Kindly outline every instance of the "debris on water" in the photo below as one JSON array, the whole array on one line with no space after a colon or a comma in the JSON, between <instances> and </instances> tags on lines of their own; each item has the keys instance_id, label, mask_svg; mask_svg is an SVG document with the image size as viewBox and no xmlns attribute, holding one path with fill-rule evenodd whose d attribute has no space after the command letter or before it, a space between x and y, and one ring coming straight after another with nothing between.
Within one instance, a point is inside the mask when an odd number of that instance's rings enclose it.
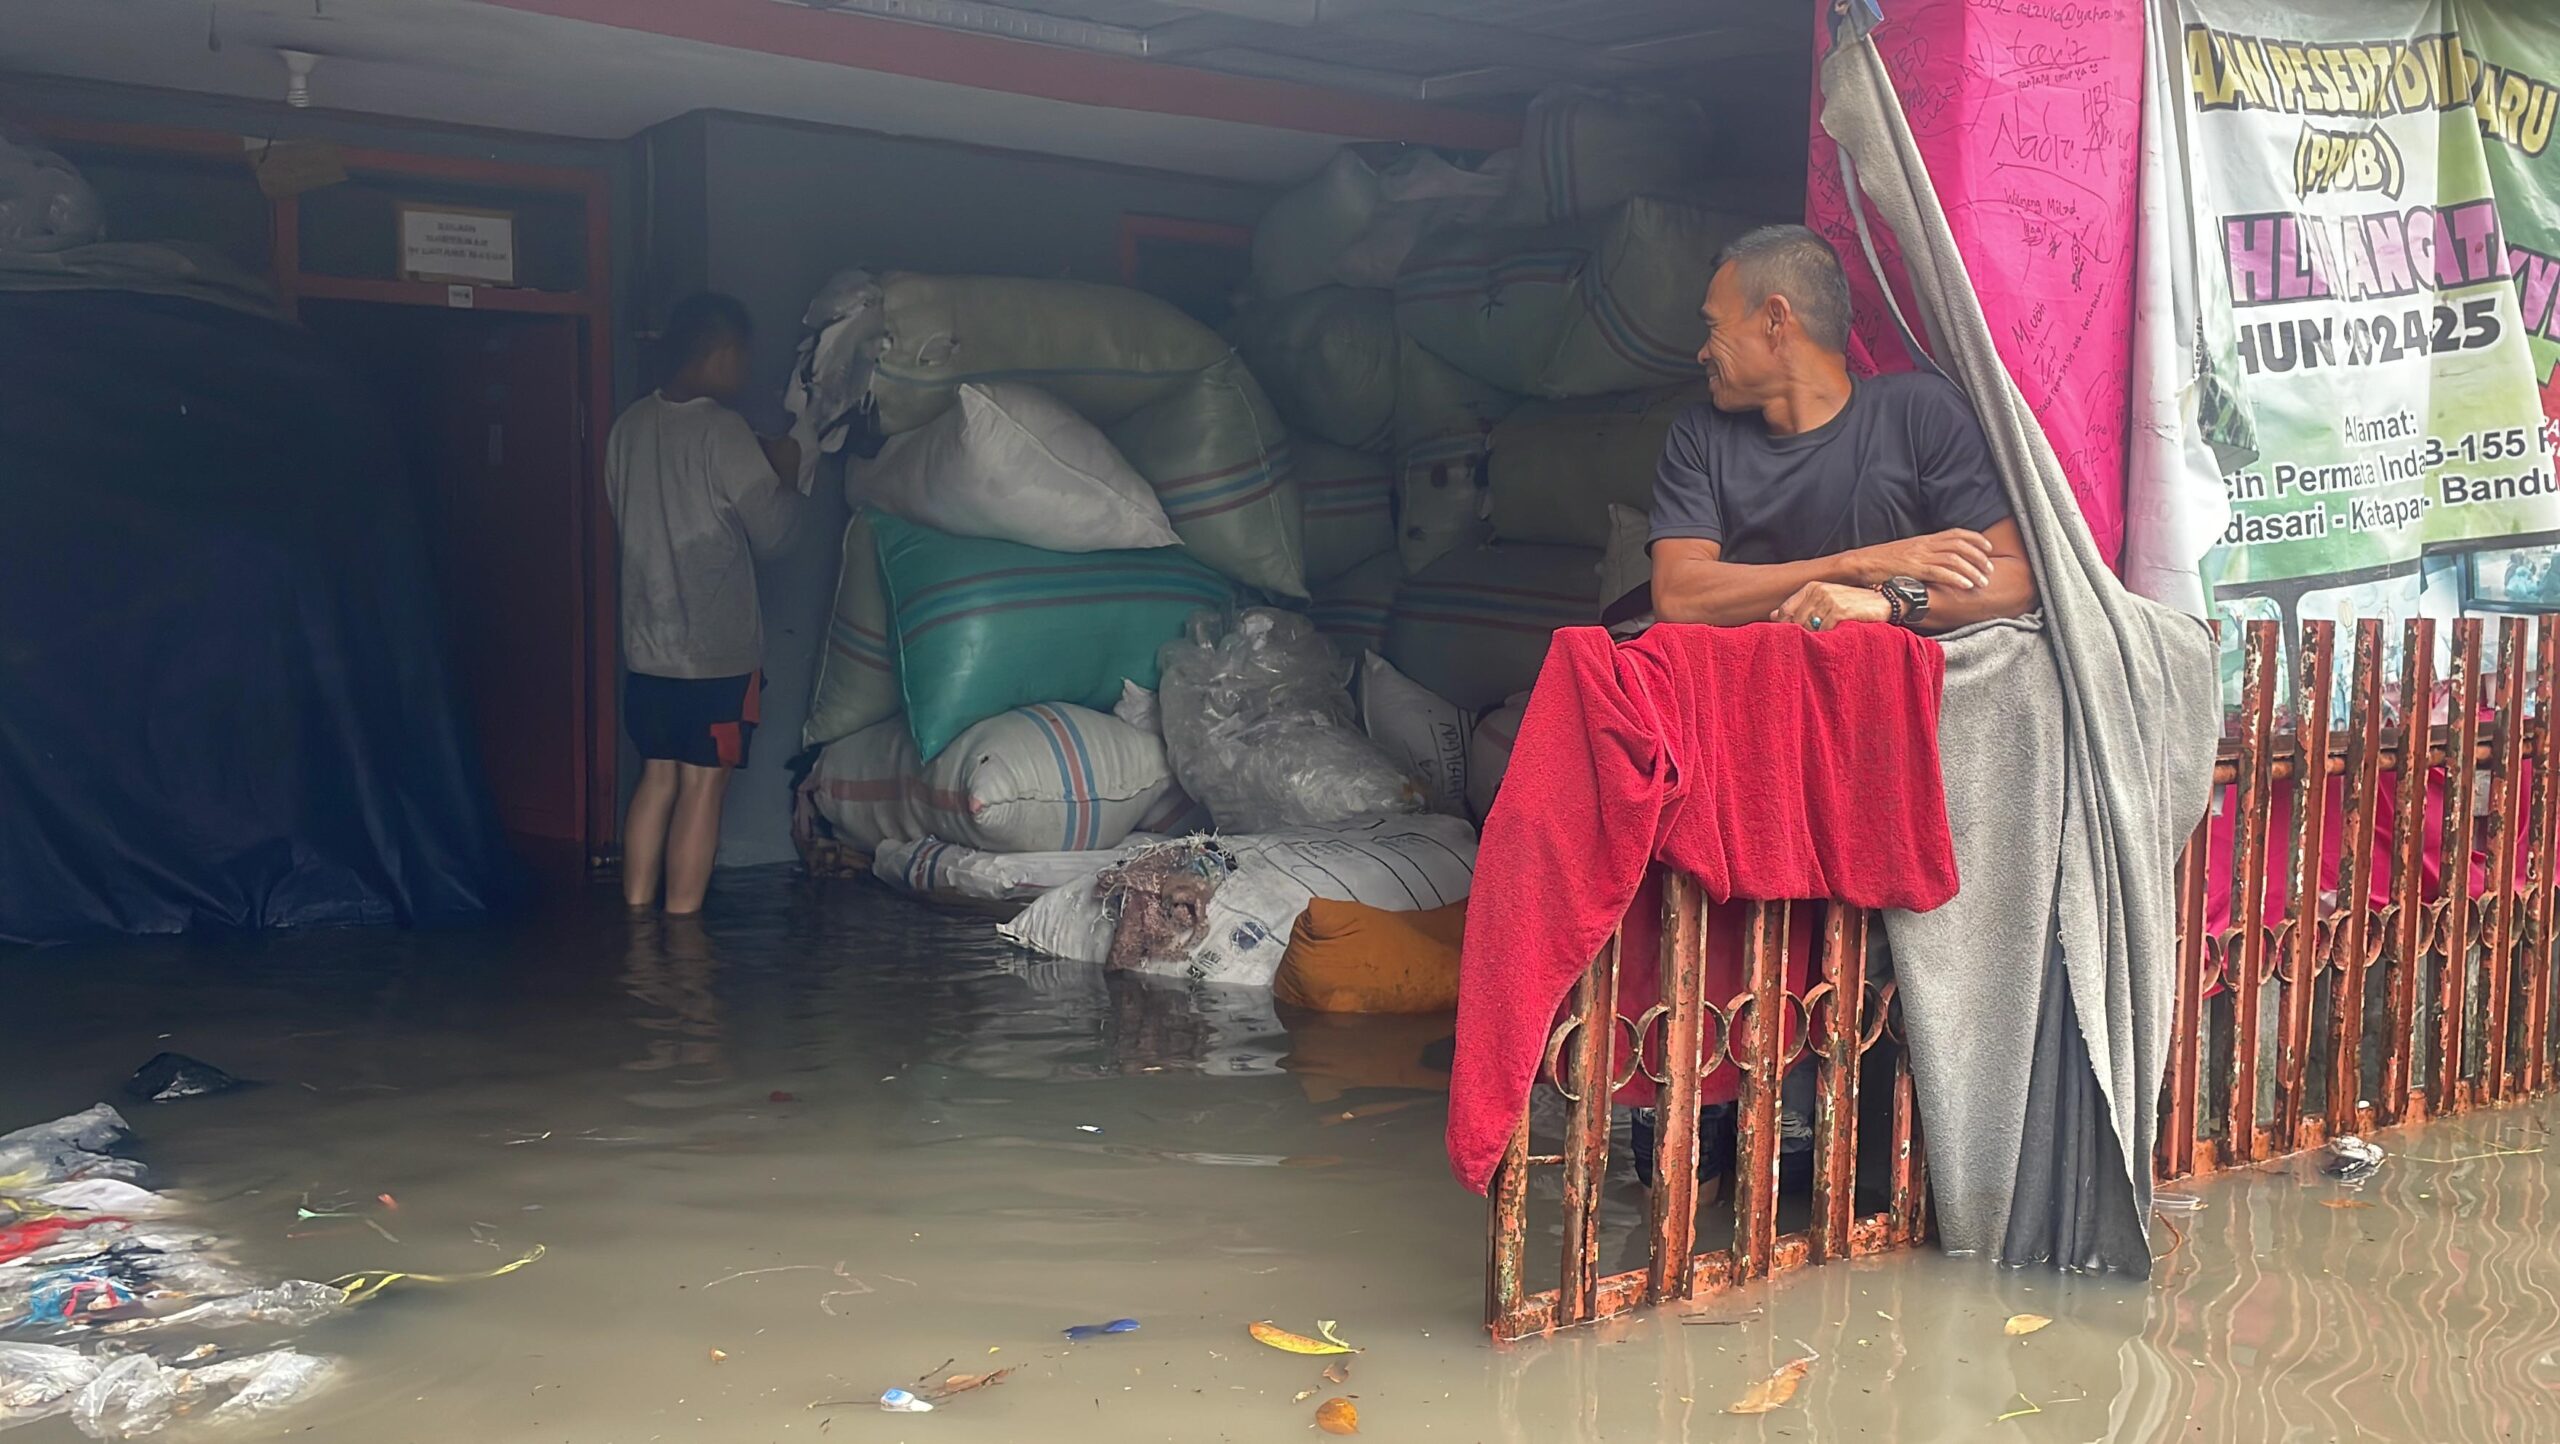
<instances>
[{"instance_id":1,"label":"debris on water","mask_svg":"<svg viewBox=\"0 0 2560 1444\"><path fill-rule=\"evenodd\" d=\"M2022 1393L2015 1396L2025 1407L2006 1412L1996 1417L1994 1422L1998 1423L2043 1413L2040 1407Z\"/></svg>"},{"instance_id":2,"label":"debris on water","mask_svg":"<svg viewBox=\"0 0 2560 1444\"><path fill-rule=\"evenodd\" d=\"M169 1102L227 1092L245 1085L243 1081L213 1065L182 1054L163 1052L152 1057L133 1074L124 1087L129 1096L149 1102Z\"/></svg>"},{"instance_id":3,"label":"debris on water","mask_svg":"<svg viewBox=\"0 0 2560 1444\"><path fill-rule=\"evenodd\" d=\"M886 1412L905 1413L916 1413L931 1412L935 1405L903 1389L893 1388L884 1392L879 1398L879 1407Z\"/></svg>"},{"instance_id":4,"label":"debris on water","mask_svg":"<svg viewBox=\"0 0 2560 1444\"><path fill-rule=\"evenodd\" d=\"M725 1351L717 1348L713 1348L708 1351L710 1361L715 1364L725 1363L729 1356Z\"/></svg>"},{"instance_id":5,"label":"debris on water","mask_svg":"<svg viewBox=\"0 0 2560 1444\"><path fill-rule=\"evenodd\" d=\"M929 1383L922 1396L938 1404L959 1395L1000 1384L1017 1370L1009 1367L984 1373L947 1375L937 1383Z\"/></svg>"},{"instance_id":6,"label":"debris on water","mask_svg":"<svg viewBox=\"0 0 2560 1444\"><path fill-rule=\"evenodd\" d=\"M527 1267L546 1256L547 1246L536 1244L530 1251L517 1259L492 1270L460 1275L445 1275L389 1270L359 1271L328 1280L328 1287L339 1290L348 1304L366 1302L396 1283L451 1284L492 1280L509 1275Z\"/></svg>"},{"instance_id":7,"label":"debris on water","mask_svg":"<svg viewBox=\"0 0 2560 1444\"><path fill-rule=\"evenodd\" d=\"M2034 1314L2022 1313L2010 1317L2005 1323L2003 1333L2009 1337L2021 1337L2038 1332L2051 1325L2053 1320L2048 1317Z\"/></svg>"},{"instance_id":8,"label":"debris on water","mask_svg":"<svg viewBox=\"0 0 2560 1444\"><path fill-rule=\"evenodd\" d=\"M2328 1141L2328 1159L2322 1165L2322 1172L2333 1178L2350 1181L2365 1178L2377 1170L2386 1156L2383 1148L2354 1135L2340 1135Z\"/></svg>"},{"instance_id":9,"label":"debris on water","mask_svg":"<svg viewBox=\"0 0 2560 1444\"><path fill-rule=\"evenodd\" d=\"M1098 1135L1104 1131L1100 1126L1088 1125L1077 1125L1077 1131L1085 1133Z\"/></svg>"},{"instance_id":10,"label":"debris on water","mask_svg":"<svg viewBox=\"0 0 2560 1444\"><path fill-rule=\"evenodd\" d=\"M1339 1385L1347 1383L1350 1373L1347 1361L1338 1360L1327 1365L1322 1376L1328 1383Z\"/></svg>"},{"instance_id":11,"label":"debris on water","mask_svg":"<svg viewBox=\"0 0 2560 1444\"><path fill-rule=\"evenodd\" d=\"M1259 1321L1249 1325L1249 1333L1257 1341L1277 1350L1302 1355L1346 1355L1360 1351L1336 1337L1337 1322L1323 1319L1318 1324L1318 1337L1312 1338L1285 1330L1268 1321Z\"/></svg>"},{"instance_id":12,"label":"debris on water","mask_svg":"<svg viewBox=\"0 0 2560 1444\"><path fill-rule=\"evenodd\" d=\"M1750 1415L1772 1412L1793 1400L1816 1357L1809 1354L1784 1365L1769 1377L1753 1385L1742 1397L1725 1409L1727 1414Z\"/></svg>"},{"instance_id":13,"label":"debris on water","mask_svg":"<svg viewBox=\"0 0 2560 1444\"><path fill-rule=\"evenodd\" d=\"M2366 1201L2351 1199L2328 1199L2321 1202L2322 1207L2335 1210L2350 1210L2373 1209L2375 1205Z\"/></svg>"},{"instance_id":14,"label":"debris on water","mask_svg":"<svg viewBox=\"0 0 2560 1444\"><path fill-rule=\"evenodd\" d=\"M786 1104L800 1101L796 1094L782 1090L774 1090L768 1094L768 1102L775 1104Z\"/></svg>"},{"instance_id":15,"label":"debris on water","mask_svg":"<svg viewBox=\"0 0 2560 1444\"><path fill-rule=\"evenodd\" d=\"M1306 1389L1297 1392L1293 1397L1293 1403L1303 1403L1314 1396L1318 1391L1314 1389Z\"/></svg>"},{"instance_id":16,"label":"debris on water","mask_svg":"<svg viewBox=\"0 0 2560 1444\"><path fill-rule=\"evenodd\" d=\"M2205 1208L2205 1202L2201 1197L2189 1194L2162 1192L2154 1192L2153 1201L2155 1209L2166 1212L2199 1212Z\"/></svg>"},{"instance_id":17,"label":"debris on water","mask_svg":"<svg viewBox=\"0 0 2560 1444\"><path fill-rule=\"evenodd\" d=\"M1359 1433L1358 1410L1349 1398L1335 1398L1327 1401L1317 1409L1315 1419L1316 1426L1325 1433L1335 1435L1355 1435Z\"/></svg>"},{"instance_id":18,"label":"debris on water","mask_svg":"<svg viewBox=\"0 0 2560 1444\"><path fill-rule=\"evenodd\" d=\"M1359 1105L1327 1115L1318 1120L1321 1126L1337 1126L1344 1123L1385 1116L1418 1106L1424 1099L1405 1099L1376 1102Z\"/></svg>"},{"instance_id":19,"label":"debris on water","mask_svg":"<svg viewBox=\"0 0 2560 1444\"><path fill-rule=\"evenodd\" d=\"M1123 1318L1106 1323L1073 1326L1063 1330L1065 1337L1074 1342L1082 1342L1109 1335L1125 1334L1137 1331L1141 1326L1137 1320Z\"/></svg>"}]
</instances>

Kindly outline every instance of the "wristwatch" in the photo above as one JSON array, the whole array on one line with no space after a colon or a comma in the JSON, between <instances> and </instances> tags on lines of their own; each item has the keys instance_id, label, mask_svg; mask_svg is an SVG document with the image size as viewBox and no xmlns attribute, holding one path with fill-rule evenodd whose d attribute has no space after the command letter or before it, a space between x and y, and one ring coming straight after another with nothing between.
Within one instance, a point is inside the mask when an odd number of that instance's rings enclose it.
<instances>
[{"instance_id":1,"label":"wristwatch","mask_svg":"<svg viewBox=\"0 0 2560 1444\"><path fill-rule=\"evenodd\" d=\"M1894 625L1914 629L1925 619L1930 607L1929 591L1924 583L1908 576L1896 576L1889 579L1876 588L1886 600L1890 610L1889 621Z\"/></svg>"}]
</instances>

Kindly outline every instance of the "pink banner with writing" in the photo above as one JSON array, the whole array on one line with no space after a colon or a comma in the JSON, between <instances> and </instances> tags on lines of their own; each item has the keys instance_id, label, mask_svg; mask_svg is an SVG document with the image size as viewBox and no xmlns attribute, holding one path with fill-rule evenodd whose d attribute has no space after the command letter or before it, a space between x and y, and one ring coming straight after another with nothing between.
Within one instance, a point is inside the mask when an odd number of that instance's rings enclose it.
<instances>
[{"instance_id":1,"label":"pink banner with writing","mask_svg":"<svg viewBox=\"0 0 2560 1444\"><path fill-rule=\"evenodd\" d=\"M2102 553L2114 564L2122 545L2131 376L2144 15L2137 0L1885 0L1886 19L1875 34L2005 363L2054 446ZM1877 291L1847 208L1835 147L1821 129L1816 96L1806 221L1840 248L1857 302L1852 365L1867 371L1905 370L1913 364ZM1869 230L1899 290L1902 268L1893 238L1870 209ZM1919 327L1919 313L1902 290L1906 314Z\"/></svg>"}]
</instances>

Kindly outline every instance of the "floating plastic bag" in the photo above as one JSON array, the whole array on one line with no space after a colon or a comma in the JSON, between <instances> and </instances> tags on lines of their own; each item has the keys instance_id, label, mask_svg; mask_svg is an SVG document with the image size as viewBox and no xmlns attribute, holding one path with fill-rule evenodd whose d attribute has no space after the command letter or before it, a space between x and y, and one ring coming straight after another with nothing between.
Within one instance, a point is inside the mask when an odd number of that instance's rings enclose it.
<instances>
[{"instance_id":1,"label":"floating plastic bag","mask_svg":"<svg viewBox=\"0 0 2560 1444\"><path fill-rule=\"evenodd\" d=\"M99 1363L76 1349L44 1344L0 1342L0 1430L67 1410L76 1394L102 1372Z\"/></svg>"},{"instance_id":2,"label":"floating plastic bag","mask_svg":"<svg viewBox=\"0 0 2560 1444\"><path fill-rule=\"evenodd\" d=\"M1163 675L1159 690L1168 751L1184 790L1207 806L1222 831L1256 832L1421 810L1422 790L1356 728L1344 662L1305 616L1264 608L1246 609L1226 631L1217 613L1195 613L1184 640L1166 644L1158 656Z\"/></svg>"},{"instance_id":3,"label":"floating plastic bag","mask_svg":"<svg viewBox=\"0 0 2560 1444\"><path fill-rule=\"evenodd\" d=\"M40 1188L29 1195L35 1202L57 1209L94 1213L109 1213L136 1218L158 1217L176 1211L178 1206L163 1196L126 1181L109 1178L89 1178Z\"/></svg>"}]
</instances>

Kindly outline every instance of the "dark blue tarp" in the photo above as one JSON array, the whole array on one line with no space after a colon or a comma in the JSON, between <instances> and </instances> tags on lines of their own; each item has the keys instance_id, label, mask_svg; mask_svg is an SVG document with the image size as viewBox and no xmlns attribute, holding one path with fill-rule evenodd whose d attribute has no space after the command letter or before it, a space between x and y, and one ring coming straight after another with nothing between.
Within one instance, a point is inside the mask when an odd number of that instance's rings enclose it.
<instances>
[{"instance_id":1,"label":"dark blue tarp","mask_svg":"<svg viewBox=\"0 0 2560 1444\"><path fill-rule=\"evenodd\" d=\"M398 449L371 396L300 328L192 299L92 291L0 294L0 941L50 942L100 934L359 923L429 923L474 917L515 894L518 874L498 831L441 647L435 595Z\"/></svg>"}]
</instances>

